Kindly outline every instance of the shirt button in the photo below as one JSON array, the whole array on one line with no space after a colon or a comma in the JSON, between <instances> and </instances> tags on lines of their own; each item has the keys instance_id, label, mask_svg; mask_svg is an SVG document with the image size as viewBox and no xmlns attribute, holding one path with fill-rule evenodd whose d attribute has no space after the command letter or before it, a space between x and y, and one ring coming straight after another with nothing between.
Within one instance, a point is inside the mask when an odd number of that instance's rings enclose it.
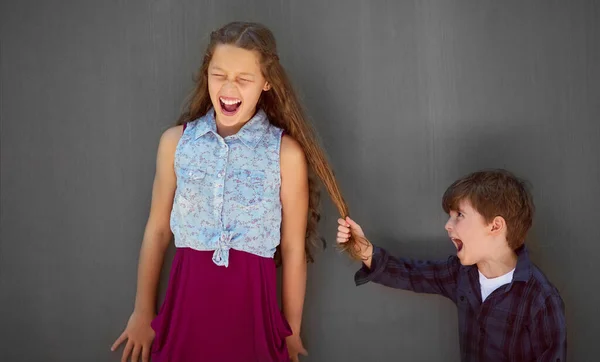
<instances>
[{"instance_id":1,"label":"shirt button","mask_svg":"<svg viewBox=\"0 0 600 362\"><path fill-rule=\"evenodd\" d=\"M463 301L464 301L465 297L464 296L460 296L460 300Z\"/></svg>"},{"instance_id":2,"label":"shirt button","mask_svg":"<svg viewBox=\"0 0 600 362\"><path fill-rule=\"evenodd\" d=\"M223 177L223 172L219 172L218 175L218 177L221 177L219 178Z\"/></svg>"}]
</instances>

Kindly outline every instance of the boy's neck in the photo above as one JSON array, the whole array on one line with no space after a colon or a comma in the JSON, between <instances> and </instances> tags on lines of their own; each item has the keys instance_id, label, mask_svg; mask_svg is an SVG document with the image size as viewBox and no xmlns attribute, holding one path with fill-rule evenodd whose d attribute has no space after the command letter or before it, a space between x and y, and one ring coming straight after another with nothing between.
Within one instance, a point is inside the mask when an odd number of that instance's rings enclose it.
<instances>
[{"instance_id":1,"label":"boy's neck","mask_svg":"<svg viewBox=\"0 0 600 362\"><path fill-rule=\"evenodd\" d=\"M488 279L499 277L508 273L516 268L518 257L516 253L512 249L508 248L491 257L477 263L478 270Z\"/></svg>"}]
</instances>

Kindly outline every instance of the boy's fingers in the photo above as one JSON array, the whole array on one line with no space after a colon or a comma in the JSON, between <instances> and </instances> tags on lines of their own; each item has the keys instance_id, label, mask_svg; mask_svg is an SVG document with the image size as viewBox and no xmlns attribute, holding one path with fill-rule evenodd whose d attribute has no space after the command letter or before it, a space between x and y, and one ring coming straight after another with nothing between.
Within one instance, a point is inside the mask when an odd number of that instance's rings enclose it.
<instances>
[{"instance_id":1,"label":"boy's fingers","mask_svg":"<svg viewBox=\"0 0 600 362\"><path fill-rule=\"evenodd\" d=\"M353 220L349 217L347 217L346 220L349 225L351 229L360 230L362 230L360 226Z\"/></svg>"},{"instance_id":2,"label":"boy's fingers","mask_svg":"<svg viewBox=\"0 0 600 362\"><path fill-rule=\"evenodd\" d=\"M340 232L349 233L350 231L351 230L347 227L343 226L339 225L341 226L338 226L338 231Z\"/></svg>"}]
</instances>

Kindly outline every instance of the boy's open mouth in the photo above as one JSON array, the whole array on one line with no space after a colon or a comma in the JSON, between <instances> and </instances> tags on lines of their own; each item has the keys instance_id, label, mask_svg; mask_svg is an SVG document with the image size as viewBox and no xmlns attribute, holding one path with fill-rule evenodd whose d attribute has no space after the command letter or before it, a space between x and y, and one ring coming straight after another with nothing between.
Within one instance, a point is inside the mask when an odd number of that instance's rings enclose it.
<instances>
[{"instance_id":1,"label":"boy's open mouth","mask_svg":"<svg viewBox=\"0 0 600 362\"><path fill-rule=\"evenodd\" d=\"M234 115L238 110L240 107L242 102L240 99L227 97L219 97L220 105L222 110L225 115L230 116Z\"/></svg>"},{"instance_id":2,"label":"boy's open mouth","mask_svg":"<svg viewBox=\"0 0 600 362\"><path fill-rule=\"evenodd\" d=\"M455 245L456 249L457 247L457 252L459 252L461 251L463 247L463 241L457 238L451 238L451 239Z\"/></svg>"}]
</instances>

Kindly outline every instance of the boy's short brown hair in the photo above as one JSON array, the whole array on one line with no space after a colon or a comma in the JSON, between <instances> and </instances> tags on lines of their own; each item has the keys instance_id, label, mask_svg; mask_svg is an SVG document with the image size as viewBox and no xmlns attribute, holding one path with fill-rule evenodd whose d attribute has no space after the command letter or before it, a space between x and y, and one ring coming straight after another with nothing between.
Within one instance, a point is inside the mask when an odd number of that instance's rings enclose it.
<instances>
[{"instance_id":1,"label":"boy's short brown hair","mask_svg":"<svg viewBox=\"0 0 600 362\"><path fill-rule=\"evenodd\" d=\"M443 195L442 206L445 212L457 211L460 202L464 200L469 201L473 208L489 223L498 215L505 219L507 227L507 240L510 247L515 250L524 244L527 233L531 227L535 208L532 197L524 181L519 179L507 170L500 169L485 170L472 173L454 182Z\"/></svg>"}]
</instances>

